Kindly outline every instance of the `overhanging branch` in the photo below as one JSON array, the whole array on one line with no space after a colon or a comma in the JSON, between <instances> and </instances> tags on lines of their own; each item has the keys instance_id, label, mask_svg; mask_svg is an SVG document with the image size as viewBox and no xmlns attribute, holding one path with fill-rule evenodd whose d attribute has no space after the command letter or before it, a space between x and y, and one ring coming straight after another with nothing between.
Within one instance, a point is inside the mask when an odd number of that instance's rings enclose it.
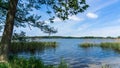
<instances>
[{"instance_id":1,"label":"overhanging branch","mask_svg":"<svg viewBox=\"0 0 120 68\"><path fill-rule=\"evenodd\" d=\"M0 8L7 10L8 10L8 8L4 6L0 5Z\"/></svg>"}]
</instances>

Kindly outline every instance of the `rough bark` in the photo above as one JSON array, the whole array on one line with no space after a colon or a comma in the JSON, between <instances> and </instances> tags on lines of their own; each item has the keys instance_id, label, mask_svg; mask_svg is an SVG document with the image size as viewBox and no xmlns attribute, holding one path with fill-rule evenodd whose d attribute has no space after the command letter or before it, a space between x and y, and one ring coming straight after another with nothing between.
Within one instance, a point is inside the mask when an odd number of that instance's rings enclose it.
<instances>
[{"instance_id":1,"label":"rough bark","mask_svg":"<svg viewBox=\"0 0 120 68\"><path fill-rule=\"evenodd\" d=\"M10 0L9 2L9 6L7 15L5 25L4 31L2 37L0 47L0 62L3 62L8 60L8 54L9 48L11 41L14 24L14 21L16 10L17 5L18 1L19 0Z\"/></svg>"}]
</instances>

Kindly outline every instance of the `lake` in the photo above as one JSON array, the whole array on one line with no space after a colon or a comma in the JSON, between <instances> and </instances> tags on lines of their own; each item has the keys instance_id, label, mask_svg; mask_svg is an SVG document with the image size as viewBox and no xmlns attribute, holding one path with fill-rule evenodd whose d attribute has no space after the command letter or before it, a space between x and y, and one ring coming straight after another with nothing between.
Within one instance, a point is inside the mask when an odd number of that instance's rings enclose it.
<instances>
[{"instance_id":1,"label":"lake","mask_svg":"<svg viewBox=\"0 0 120 68\"><path fill-rule=\"evenodd\" d=\"M32 56L34 55L35 57L39 59L39 58L43 60L43 61L46 65L50 64L55 65L59 64L59 63L61 60L62 59L68 64L70 68L101 68L101 66L103 66L107 64L108 66L108 63L111 67L116 68L120 68L120 53L112 50L110 49L103 49L99 47L82 48L79 46L78 45L82 43L89 42L94 43L109 42L116 42L120 41L120 40L110 39L37 39L33 41L46 41L44 42L52 41L56 41L58 43L58 47L54 49L46 49L43 51L39 51L41 52L36 51ZM31 55L30 53L26 52L21 52L23 53L19 53L18 56L26 57L30 57Z\"/></svg>"}]
</instances>

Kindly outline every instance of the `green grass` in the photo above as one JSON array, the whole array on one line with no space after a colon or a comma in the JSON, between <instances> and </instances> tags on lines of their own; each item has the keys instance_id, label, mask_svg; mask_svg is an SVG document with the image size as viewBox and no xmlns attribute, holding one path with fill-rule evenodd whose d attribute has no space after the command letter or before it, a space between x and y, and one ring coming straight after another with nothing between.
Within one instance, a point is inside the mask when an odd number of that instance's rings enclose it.
<instances>
[{"instance_id":1,"label":"green grass","mask_svg":"<svg viewBox=\"0 0 120 68\"><path fill-rule=\"evenodd\" d=\"M100 47L105 49L106 48L112 49L116 51L120 51L120 42L104 42L99 44L91 43L83 43L78 46L85 48L90 47Z\"/></svg>"},{"instance_id":2,"label":"green grass","mask_svg":"<svg viewBox=\"0 0 120 68\"><path fill-rule=\"evenodd\" d=\"M45 49L46 48L56 48L57 47L57 43L55 42L12 42L10 48L9 47L10 52L15 53L25 51L33 52L37 50L41 51Z\"/></svg>"},{"instance_id":3,"label":"green grass","mask_svg":"<svg viewBox=\"0 0 120 68\"><path fill-rule=\"evenodd\" d=\"M8 68L9 64L8 66L8 63L0 63L0 68Z\"/></svg>"},{"instance_id":4,"label":"green grass","mask_svg":"<svg viewBox=\"0 0 120 68\"><path fill-rule=\"evenodd\" d=\"M32 57L32 58L27 59L23 58L17 58L15 57L11 59L7 62L9 63L0 63L0 68L68 68L66 63L63 62L65 61L61 61L60 64L56 65L58 66L50 65L45 65L42 61Z\"/></svg>"}]
</instances>

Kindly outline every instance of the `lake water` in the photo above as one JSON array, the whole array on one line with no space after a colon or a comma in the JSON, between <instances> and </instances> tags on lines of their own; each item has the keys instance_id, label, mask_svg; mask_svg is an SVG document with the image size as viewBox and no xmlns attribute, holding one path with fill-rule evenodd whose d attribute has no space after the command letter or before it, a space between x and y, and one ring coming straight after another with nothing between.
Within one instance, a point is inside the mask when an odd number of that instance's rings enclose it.
<instances>
[{"instance_id":1,"label":"lake water","mask_svg":"<svg viewBox=\"0 0 120 68\"><path fill-rule=\"evenodd\" d=\"M87 42L95 43L108 42L116 42L120 41L120 40L110 39L37 39L34 41L46 41L44 42L52 41L56 41L58 43L58 47L54 49L45 49L45 50L40 52L36 51L33 55L38 58L41 58L45 64L52 64L57 65L62 60L60 59L64 59L64 61L68 64L70 68L101 68L101 64L103 66L107 64L111 65L111 67L116 68L120 68L120 53L118 52L116 52L110 49L103 49L99 47L82 48L77 44L79 44ZM32 56L31 55L30 53L22 52L24 53L19 53L19 56L28 57Z\"/></svg>"}]
</instances>

